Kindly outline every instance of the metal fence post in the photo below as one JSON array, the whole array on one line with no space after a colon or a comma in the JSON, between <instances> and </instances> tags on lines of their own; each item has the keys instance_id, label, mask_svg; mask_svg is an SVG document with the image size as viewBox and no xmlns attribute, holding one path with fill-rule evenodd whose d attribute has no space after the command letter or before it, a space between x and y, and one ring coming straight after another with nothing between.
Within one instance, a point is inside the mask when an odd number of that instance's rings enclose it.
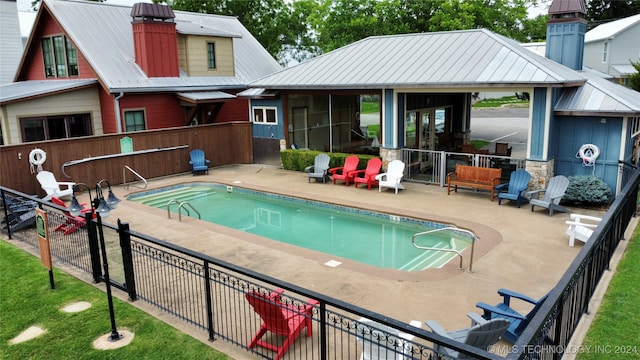
<instances>
[{"instance_id":1,"label":"metal fence post","mask_svg":"<svg viewBox=\"0 0 640 360\"><path fill-rule=\"evenodd\" d=\"M125 284L130 300L133 301L137 300L137 294L135 281L135 277L131 245L131 238L129 230L129 224L121 222L119 218L117 222L118 226L118 230L123 261L123 267L125 280Z\"/></svg>"},{"instance_id":2,"label":"metal fence post","mask_svg":"<svg viewBox=\"0 0 640 360\"><path fill-rule=\"evenodd\" d=\"M213 316L213 307L211 290L211 282L209 270L210 268L210 262L205 259L203 266L204 273L205 291L205 300L207 308L207 324L209 336L209 341L214 341L215 339L214 333Z\"/></svg>"},{"instance_id":3,"label":"metal fence post","mask_svg":"<svg viewBox=\"0 0 640 360\"><path fill-rule=\"evenodd\" d=\"M93 211L85 213L85 217L87 225L88 236L90 255L92 271L92 275L95 283L100 283L102 276L100 254L98 237L96 225L93 220L93 216L94 212Z\"/></svg>"}]
</instances>

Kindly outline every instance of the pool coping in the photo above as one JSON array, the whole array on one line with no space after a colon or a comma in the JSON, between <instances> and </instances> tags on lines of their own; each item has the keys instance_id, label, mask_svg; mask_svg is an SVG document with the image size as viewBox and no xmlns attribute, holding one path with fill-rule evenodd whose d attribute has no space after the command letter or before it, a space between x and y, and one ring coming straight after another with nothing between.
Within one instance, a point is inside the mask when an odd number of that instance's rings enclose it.
<instances>
[{"instance_id":1,"label":"pool coping","mask_svg":"<svg viewBox=\"0 0 640 360\"><path fill-rule=\"evenodd\" d=\"M410 272L386 268L381 268L352 260L289 244L197 219L185 217L183 222L198 226L202 230L207 230L256 245L263 246L295 256L300 256L319 263L329 269L332 267L323 264L332 260L340 262L339 268L369 275L383 279L403 281L431 281L446 280L461 274L468 270L471 246L463 251L464 261L462 270L458 268L459 260L455 257L442 267ZM488 226L475 222L463 219L424 213L420 211L402 209L380 206L373 210L371 204L351 200L347 202L341 202L329 197L318 196L310 193L304 193L290 190L286 192L270 187L253 184L241 183L219 179L212 181L205 181L198 179L189 180L184 179L171 185L167 184L149 189L128 192L125 196L129 205L142 211L159 211L166 215L166 210L151 207L128 199L129 196L160 189L174 187L181 184L217 184L285 196L326 203L337 206L342 206L354 208L364 211L372 211L453 226L476 233L477 239L474 250L474 264L502 241L502 234Z\"/></svg>"}]
</instances>

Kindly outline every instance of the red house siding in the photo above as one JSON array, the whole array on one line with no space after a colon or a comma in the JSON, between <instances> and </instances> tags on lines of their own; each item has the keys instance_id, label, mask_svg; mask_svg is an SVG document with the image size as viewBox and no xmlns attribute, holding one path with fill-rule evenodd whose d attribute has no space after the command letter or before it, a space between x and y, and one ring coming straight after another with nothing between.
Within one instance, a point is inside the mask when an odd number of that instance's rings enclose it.
<instances>
[{"instance_id":1,"label":"red house siding","mask_svg":"<svg viewBox=\"0 0 640 360\"><path fill-rule=\"evenodd\" d=\"M249 99L234 99L236 100L227 101L222 108L215 121L215 123L234 121L249 121Z\"/></svg>"},{"instance_id":2,"label":"red house siding","mask_svg":"<svg viewBox=\"0 0 640 360\"><path fill-rule=\"evenodd\" d=\"M19 81L32 80L45 80L54 78L46 78L45 73L41 38L56 35L66 35L57 23L52 18L46 10L41 16L41 21L35 33L26 57L22 72L18 79ZM78 60L78 76L70 76L69 79L85 79L96 78L97 76L83 55L76 47L76 51ZM73 39L66 37L73 42Z\"/></svg>"},{"instance_id":3,"label":"red house siding","mask_svg":"<svg viewBox=\"0 0 640 360\"><path fill-rule=\"evenodd\" d=\"M123 124L123 129L125 129L124 122L124 112L131 110L145 110L146 127L148 130L180 126L185 125L185 114L183 108L173 93L168 94L155 94L125 95L120 101L121 116Z\"/></svg>"},{"instance_id":4,"label":"red house siding","mask_svg":"<svg viewBox=\"0 0 640 360\"><path fill-rule=\"evenodd\" d=\"M149 77L179 77L179 69L177 45L177 39L175 23L153 23L146 21L136 22L132 23L134 41L135 55L135 61Z\"/></svg>"},{"instance_id":5,"label":"red house siding","mask_svg":"<svg viewBox=\"0 0 640 360\"><path fill-rule=\"evenodd\" d=\"M117 128L115 118L115 104L114 100L115 96L108 93L103 89L99 90L100 105L101 109L102 121L103 130L104 134L113 133L117 133Z\"/></svg>"}]
</instances>

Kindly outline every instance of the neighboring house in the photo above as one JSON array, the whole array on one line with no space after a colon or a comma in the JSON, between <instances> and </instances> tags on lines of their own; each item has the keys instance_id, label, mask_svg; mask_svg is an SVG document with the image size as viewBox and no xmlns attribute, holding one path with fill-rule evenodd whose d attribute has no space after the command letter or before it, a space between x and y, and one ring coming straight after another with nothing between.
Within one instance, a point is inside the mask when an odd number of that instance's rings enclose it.
<instances>
[{"instance_id":1,"label":"neighboring house","mask_svg":"<svg viewBox=\"0 0 640 360\"><path fill-rule=\"evenodd\" d=\"M16 0L0 0L0 85L6 84L12 82L22 54L23 48L21 40L20 27Z\"/></svg>"},{"instance_id":2,"label":"neighboring house","mask_svg":"<svg viewBox=\"0 0 640 360\"><path fill-rule=\"evenodd\" d=\"M627 85L626 79L629 75L637 72L635 68L631 65L630 61L640 62L640 14L632 16L600 25L587 32L585 36L584 59L584 66L612 76L616 82L623 85Z\"/></svg>"},{"instance_id":3,"label":"neighboring house","mask_svg":"<svg viewBox=\"0 0 640 360\"><path fill-rule=\"evenodd\" d=\"M584 37L585 41L583 63L584 69L591 69L601 73L601 77L608 78L617 83L628 86L626 78L630 75L637 72L629 61L640 62L640 14L632 16L600 25L585 33ZM542 55L546 54L546 43L542 42L521 44L523 47Z\"/></svg>"},{"instance_id":4,"label":"neighboring house","mask_svg":"<svg viewBox=\"0 0 640 360\"><path fill-rule=\"evenodd\" d=\"M400 158L419 171L421 166L449 166L436 163L427 155L421 159L407 158L405 150L430 150L457 151L470 140L470 116L473 92L528 92L531 98L529 134L526 167L532 174L537 187L555 174L572 175L594 174L608 183L615 192L620 189L619 161L632 162L634 140L640 133L640 93L612 83L581 69L586 24L584 3L580 0L555 0L549 10L547 58L538 55L512 40L483 29L472 30L370 37L253 82L242 95L250 96L254 138L280 138L280 149L291 146L326 151L379 154L385 162ZM596 144L601 151L595 165L587 167L576 155L584 144ZM359 114L365 99L376 99L381 109L372 121ZM444 126L441 131L436 125L438 116L444 117ZM376 139L370 142L369 129L378 129ZM367 129L366 140L357 130Z\"/></svg>"},{"instance_id":5,"label":"neighboring house","mask_svg":"<svg viewBox=\"0 0 640 360\"><path fill-rule=\"evenodd\" d=\"M40 7L26 48L13 83L0 87L0 122L4 144L17 144L27 142L221 122L249 120L248 100L236 96L250 82L282 68L235 17L173 11L168 5L140 3L130 7L87 1L44 0Z\"/></svg>"}]
</instances>

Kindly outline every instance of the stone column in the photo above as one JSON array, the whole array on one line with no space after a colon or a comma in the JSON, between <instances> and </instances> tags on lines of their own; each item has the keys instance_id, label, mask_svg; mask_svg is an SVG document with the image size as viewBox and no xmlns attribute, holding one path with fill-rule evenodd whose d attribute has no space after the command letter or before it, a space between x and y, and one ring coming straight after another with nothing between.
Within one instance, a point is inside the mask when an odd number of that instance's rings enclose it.
<instances>
[{"instance_id":1,"label":"stone column","mask_svg":"<svg viewBox=\"0 0 640 360\"><path fill-rule=\"evenodd\" d=\"M533 187L530 191L542 189L546 189L547 184L550 178L554 175L553 171L554 167L554 159L548 161L526 160L525 166L525 170L531 174L531 179L530 183Z\"/></svg>"}]
</instances>

